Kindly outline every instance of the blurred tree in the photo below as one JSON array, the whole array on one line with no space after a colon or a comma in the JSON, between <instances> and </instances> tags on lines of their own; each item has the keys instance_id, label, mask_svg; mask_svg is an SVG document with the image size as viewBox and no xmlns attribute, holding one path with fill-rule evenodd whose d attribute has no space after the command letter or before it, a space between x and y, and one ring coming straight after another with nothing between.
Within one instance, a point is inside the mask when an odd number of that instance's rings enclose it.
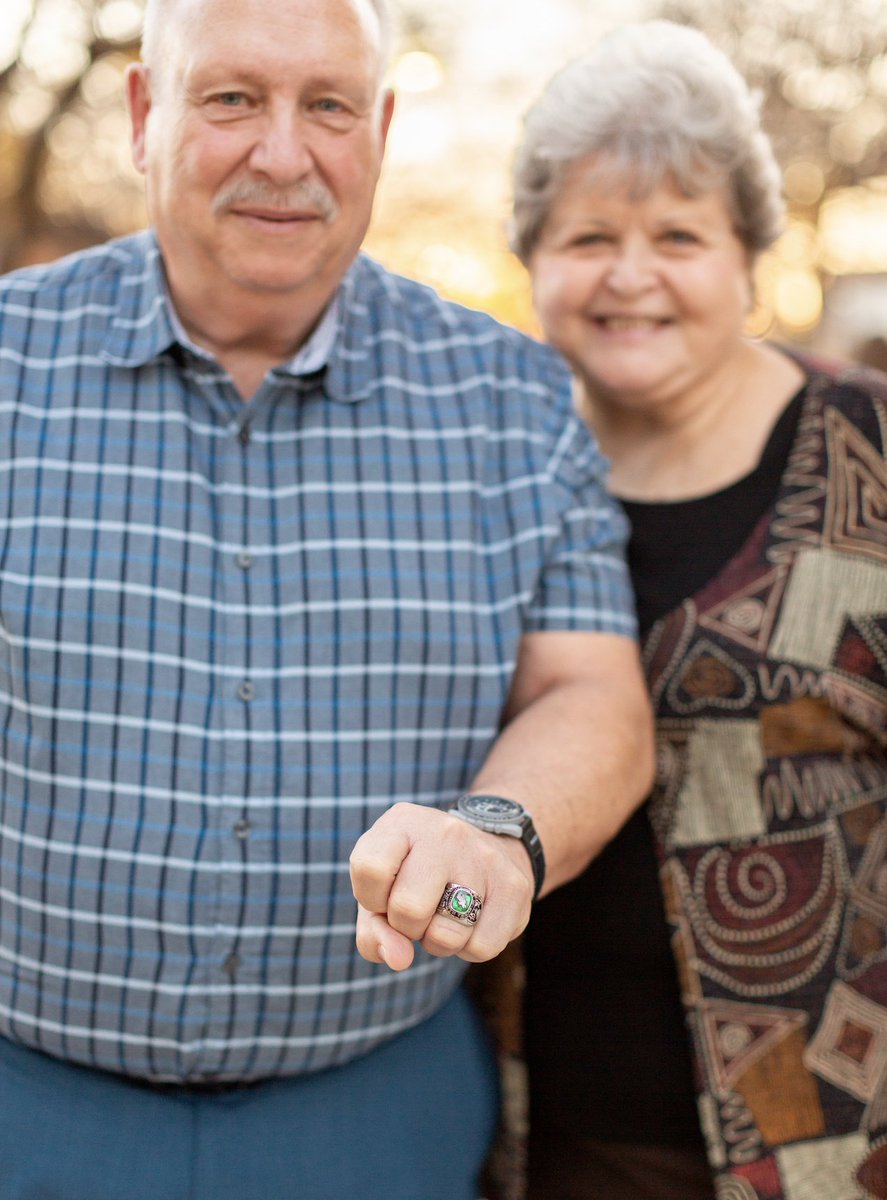
<instances>
[{"instance_id":1,"label":"blurred tree","mask_svg":"<svg viewBox=\"0 0 887 1200\"><path fill-rule=\"evenodd\" d=\"M507 205L508 130L516 132L519 113L538 88L538 61L508 55L510 29L521 19L552 52L552 27L570 31L558 56L576 53L605 27L638 15L663 15L701 28L722 46L763 95L765 121L786 171L786 185L793 212L814 239L822 204L834 190L887 176L887 0L636 0L613 5L582 0L511 0L499 45L473 45L476 22L501 10L490 0L478 8L469 0L392 0L400 18L401 49L434 58L447 81L437 99L439 111L458 104L460 141L450 140L446 172L419 159L413 166L394 157L386 177L385 209L393 215L376 226L381 245L391 246L413 216L415 226L436 229L436 262L444 263L446 246L461 247L455 231L483 238L480 210L499 205L500 213L487 220L488 242ZM142 0L4 0L0 27L0 269L54 255L135 228L145 221L141 182L131 168L120 76L136 49ZM489 85L514 124L500 123L484 144L479 131L495 105L479 93ZM502 242L494 250L505 291L513 291ZM468 257L449 265L469 281L471 246L463 242ZM493 151L499 154L493 183L482 169ZM464 72L465 57L471 57L474 74Z\"/></svg>"},{"instance_id":2,"label":"blurred tree","mask_svg":"<svg viewBox=\"0 0 887 1200\"><path fill-rule=\"evenodd\" d=\"M665 17L700 28L726 52L761 95L763 118L783 167L791 215L789 234L759 266L758 307L751 329L800 340L814 335L832 275L887 265L887 0L557 0L542 7L537 0L489 0L468 10L462 0L401 0L404 49L434 54L442 61L449 91L440 100L458 114L462 172L430 171L422 159L421 135L414 168L415 182L402 169L383 180L383 220L375 224L374 237L387 258L396 241L401 253L412 242L407 268L420 274L428 268L425 244L434 252L432 280L440 287L532 328L531 303L526 287L517 286L504 254L504 238L497 238L486 207L486 233L478 232L478 191L491 180L482 171L481 156L497 153L502 186L495 212L507 212L507 160L518 133L517 119L554 69L616 24L645 17ZM485 84L494 79L499 106L514 113L514 124L491 133ZM490 285L482 292L466 278L468 258L482 264ZM853 187L860 194L844 197L840 220L834 220L836 195ZM844 239L837 254L833 235L839 226ZM471 42L483 33L482 54ZM477 253L480 236L486 236L486 251ZM433 123L426 121L420 133L433 133ZM857 230L853 240L845 236L848 225ZM410 115L409 95L400 110ZM433 99L423 103L430 118Z\"/></svg>"},{"instance_id":3,"label":"blurred tree","mask_svg":"<svg viewBox=\"0 0 887 1200\"><path fill-rule=\"evenodd\" d=\"M678 0L651 0L655 13L702 29L722 48L762 96L762 116L783 170L790 215L789 232L760 266L758 330L775 327L776 332L797 340L814 335L836 275L887 268L887 0ZM879 317L871 316L873 329Z\"/></svg>"},{"instance_id":4,"label":"blurred tree","mask_svg":"<svg viewBox=\"0 0 887 1200\"><path fill-rule=\"evenodd\" d=\"M0 33L0 205L0 270L84 246L131 227L140 220L140 190L128 164L124 113L120 94L121 70L137 49L141 5L133 0L5 0Z\"/></svg>"},{"instance_id":5,"label":"blurred tree","mask_svg":"<svg viewBox=\"0 0 887 1200\"><path fill-rule=\"evenodd\" d=\"M751 84L762 91L764 120L784 168L801 161L816 171L797 176L796 191L815 203L817 178L823 190L853 185L887 170L887 3L883 0L736 0L714 4L707 0L662 0L655 5L658 14L702 29L726 51Z\"/></svg>"}]
</instances>

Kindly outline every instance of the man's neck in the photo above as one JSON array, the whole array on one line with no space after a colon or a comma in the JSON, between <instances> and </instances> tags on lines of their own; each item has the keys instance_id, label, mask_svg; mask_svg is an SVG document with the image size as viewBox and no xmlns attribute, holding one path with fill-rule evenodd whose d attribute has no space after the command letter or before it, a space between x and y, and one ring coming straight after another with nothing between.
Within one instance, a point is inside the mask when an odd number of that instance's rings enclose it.
<instances>
[{"instance_id":1,"label":"man's neck","mask_svg":"<svg viewBox=\"0 0 887 1200\"><path fill-rule=\"evenodd\" d=\"M270 369L290 361L311 335L321 319L331 299L328 295L296 299L287 295L247 293L232 297L187 297L169 280L170 299L177 317L189 339L198 347L209 352L231 377L242 398L248 401L255 393Z\"/></svg>"}]
</instances>

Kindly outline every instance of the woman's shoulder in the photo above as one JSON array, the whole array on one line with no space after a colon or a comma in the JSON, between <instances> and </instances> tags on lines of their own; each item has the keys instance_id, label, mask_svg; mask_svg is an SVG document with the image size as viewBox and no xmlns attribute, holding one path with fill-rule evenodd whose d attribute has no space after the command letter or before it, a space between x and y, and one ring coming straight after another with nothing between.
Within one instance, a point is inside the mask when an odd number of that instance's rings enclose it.
<instances>
[{"instance_id":1,"label":"woman's shoulder","mask_svg":"<svg viewBox=\"0 0 887 1200\"><path fill-rule=\"evenodd\" d=\"M870 366L817 354L779 347L782 351L795 360L807 376L807 394L810 401L820 408L842 416L851 422L881 450L882 454L887 452L887 374Z\"/></svg>"}]
</instances>

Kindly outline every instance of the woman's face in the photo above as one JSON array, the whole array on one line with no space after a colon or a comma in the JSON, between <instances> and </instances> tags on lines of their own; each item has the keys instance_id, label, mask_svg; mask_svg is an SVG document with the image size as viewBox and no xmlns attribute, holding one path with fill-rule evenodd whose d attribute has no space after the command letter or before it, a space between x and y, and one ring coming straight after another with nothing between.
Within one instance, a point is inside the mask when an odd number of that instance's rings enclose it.
<instances>
[{"instance_id":1,"label":"woman's face","mask_svg":"<svg viewBox=\"0 0 887 1200\"><path fill-rule=\"evenodd\" d=\"M646 412L675 403L682 404L715 388L742 346L742 328L751 303L749 256L734 230L725 189L719 188L689 199L669 177L645 196L632 198L631 188L605 172L594 175L594 162L585 161L569 172L551 209L529 263L536 309L548 340L566 357L593 399Z\"/></svg>"}]
</instances>

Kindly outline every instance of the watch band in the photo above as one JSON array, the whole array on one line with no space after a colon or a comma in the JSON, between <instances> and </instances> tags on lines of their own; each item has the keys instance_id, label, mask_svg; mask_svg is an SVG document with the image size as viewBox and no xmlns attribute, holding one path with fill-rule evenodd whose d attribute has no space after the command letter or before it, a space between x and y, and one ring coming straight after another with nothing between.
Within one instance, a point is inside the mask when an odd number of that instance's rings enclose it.
<instances>
[{"instance_id":1,"label":"watch band","mask_svg":"<svg viewBox=\"0 0 887 1200\"><path fill-rule=\"evenodd\" d=\"M537 832L531 818L526 813L526 824L521 835L521 840L529 855L534 877L534 883L533 902L537 899L545 882L546 866L543 848Z\"/></svg>"},{"instance_id":2,"label":"watch band","mask_svg":"<svg viewBox=\"0 0 887 1200\"><path fill-rule=\"evenodd\" d=\"M544 852L530 813L517 801L485 793L466 793L458 798L449 811L454 815L483 830L501 836L509 836L519 839L523 844L529 856L534 876L534 888L533 901L537 899L545 880L546 868Z\"/></svg>"}]
</instances>

